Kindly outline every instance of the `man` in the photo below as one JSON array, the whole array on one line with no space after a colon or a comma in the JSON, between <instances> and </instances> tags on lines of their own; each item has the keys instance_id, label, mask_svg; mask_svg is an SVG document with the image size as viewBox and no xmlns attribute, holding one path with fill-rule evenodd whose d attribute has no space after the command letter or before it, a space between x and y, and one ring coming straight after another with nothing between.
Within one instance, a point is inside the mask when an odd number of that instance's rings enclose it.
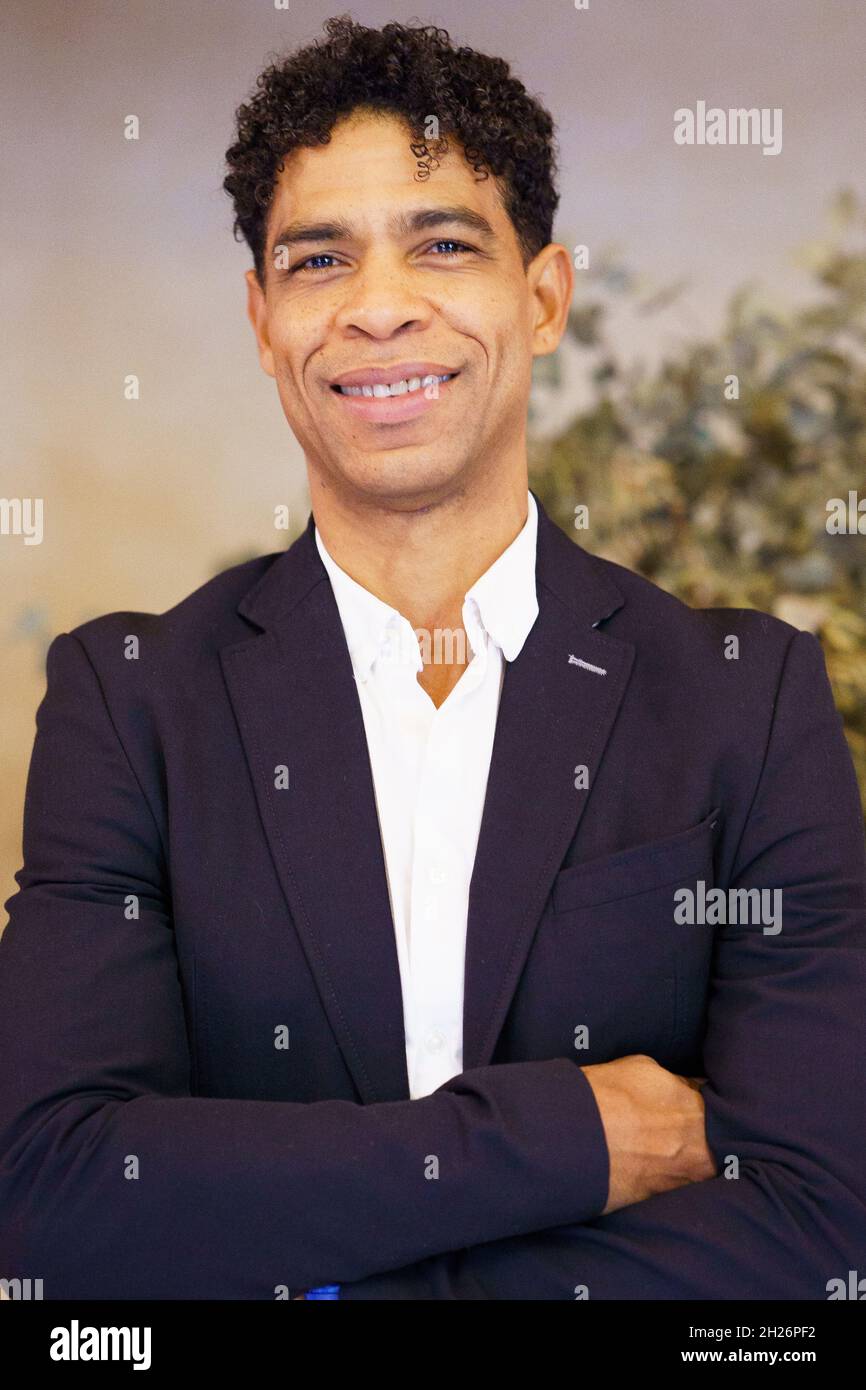
<instances>
[{"instance_id":1,"label":"man","mask_svg":"<svg viewBox=\"0 0 866 1390\"><path fill-rule=\"evenodd\" d=\"M527 487L526 418L532 359L557 347L573 290L569 254L553 241L552 121L499 60L453 47L442 30L389 25L380 31L331 20L326 40L269 69L239 119L226 182L254 259L247 290L259 353L307 459L313 515L292 548L222 573L165 615L111 613L54 639L27 792L24 865L0 947L0 1264L4 1276L41 1276L46 1297L274 1298L336 1283L344 1299L819 1298L866 1253L862 1061L866 1039L866 863L857 786L816 640L758 612L693 611L640 577L588 555L556 529Z\"/></svg>"}]
</instances>

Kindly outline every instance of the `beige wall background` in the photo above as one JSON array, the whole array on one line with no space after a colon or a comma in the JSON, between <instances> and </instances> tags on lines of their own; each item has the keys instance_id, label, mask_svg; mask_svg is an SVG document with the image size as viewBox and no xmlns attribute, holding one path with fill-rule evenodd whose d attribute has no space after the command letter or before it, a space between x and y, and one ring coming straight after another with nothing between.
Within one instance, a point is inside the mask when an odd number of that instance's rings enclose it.
<instances>
[{"instance_id":1,"label":"beige wall background","mask_svg":"<svg viewBox=\"0 0 866 1390\"><path fill-rule=\"evenodd\" d=\"M234 112L268 57L314 37L338 5L293 0L279 11L271 0L78 0L60 7L5 0L0 116L3 134L0 292L4 326L0 496L44 499L44 539L28 547L20 536L0 535L0 778L0 902L12 892L20 857L21 807L48 642L54 634L111 609L161 611L236 559L283 547L287 537L272 526L275 505L289 504L296 531L308 516L303 461L283 418L272 384L259 370L244 313L245 248L232 242L230 205L219 185ZM417 16L446 26L459 41L505 56L559 121L563 192L557 234L568 245L617 246L635 271L660 284L686 280L685 291L668 311L645 320L612 309L608 327L621 355L652 361L684 339L714 332L732 289L752 279L788 303L807 293L806 275L794 252L818 231L823 210L843 185L864 193L866 8L860 0L728 0L591 0L587 11L566 0L442 0L425 7L396 1L352 5L353 16L370 25ZM783 108L784 149L772 158L753 148L683 149L673 142L673 111L703 99L712 105ZM140 117L140 140L124 140L123 122L130 113ZM140 377L141 399L124 400L124 378ZM570 388L579 400L580 372Z\"/></svg>"}]
</instances>

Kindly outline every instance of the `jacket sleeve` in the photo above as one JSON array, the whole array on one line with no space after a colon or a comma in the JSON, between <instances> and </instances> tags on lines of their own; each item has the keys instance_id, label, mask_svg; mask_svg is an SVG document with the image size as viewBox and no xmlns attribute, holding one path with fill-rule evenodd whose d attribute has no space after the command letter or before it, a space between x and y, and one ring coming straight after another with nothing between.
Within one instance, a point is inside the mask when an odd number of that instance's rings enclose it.
<instances>
[{"instance_id":1,"label":"jacket sleeve","mask_svg":"<svg viewBox=\"0 0 866 1390\"><path fill-rule=\"evenodd\" d=\"M437 1253L597 1215L605 1206L609 1171L603 1128L591 1089L578 1065L565 1058L467 1070L428 1098L363 1105L340 1099L304 1103L215 1098L192 1095L185 992L192 983L180 977L170 906L170 879L157 822L119 739L91 662L75 634L61 634L48 649L48 688L39 709L26 795L23 865L0 944L0 1276L42 1278L45 1298L271 1298L277 1290L354 1280ZM428 1181L431 1155L438 1159L438 1181Z\"/></svg>"},{"instance_id":2,"label":"jacket sleeve","mask_svg":"<svg viewBox=\"0 0 866 1390\"><path fill-rule=\"evenodd\" d=\"M707 1138L720 1176L657 1196L588 1222L460 1250L343 1289L344 1298L543 1299L825 1299L853 1269L866 1276L866 866L861 805L855 775L817 640L798 632L789 645L763 768L732 868L730 887L782 888L782 926L778 934L764 933L762 925L719 925L707 1010L704 1061Z\"/></svg>"}]
</instances>

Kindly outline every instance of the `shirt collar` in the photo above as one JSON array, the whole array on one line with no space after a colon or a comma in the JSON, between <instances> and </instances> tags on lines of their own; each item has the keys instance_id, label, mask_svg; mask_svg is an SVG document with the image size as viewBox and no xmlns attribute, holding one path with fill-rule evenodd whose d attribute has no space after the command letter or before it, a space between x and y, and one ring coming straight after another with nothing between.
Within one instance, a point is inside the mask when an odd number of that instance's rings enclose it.
<instances>
[{"instance_id":1,"label":"shirt collar","mask_svg":"<svg viewBox=\"0 0 866 1390\"><path fill-rule=\"evenodd\" d=\"M528 492L528 512L525 524L513 541L466 593L463 608L464 627L467 623L467 607L471 617L477 613L482 629L501 650L507 661L513 661L521 650L539 612L535 578L538 514L534 497ZM408 649L413 657L417 654L417 670L422 669L420 650L406 618L356 581L337 565L327 550L315 526L316 545L331 582L345 634L355 677L360 682L367 680L374 662L388 641L408 641L407 632L413 637Z\"/></svg>"},{"instance_id":2,"label":"shirt collar","mask_svg":"<svg viewBox=\"0 0 866 1390\"><path fill-rule=\"evenodd\" d=\"M475 601L483 628L508 661L513 661L520 652L539 612L535 577L538 515L534 497L528 492L528 514L524 526L512 542L466 593L466 602Z\"/></svg>"},{"instance_id":3,"label":"shirt collar","mask_svg":"<svg viewBox=\"0 0 866 1390\"><path fill-rule=\"evenodd\" d=\"M362 586L337 565L326 549L317 527L314 530L316 544L332 585L347 643L355 677L362 682L367 679L374 661L394 629L406 621L399 612Z\"/></svg>"}]
</instances>

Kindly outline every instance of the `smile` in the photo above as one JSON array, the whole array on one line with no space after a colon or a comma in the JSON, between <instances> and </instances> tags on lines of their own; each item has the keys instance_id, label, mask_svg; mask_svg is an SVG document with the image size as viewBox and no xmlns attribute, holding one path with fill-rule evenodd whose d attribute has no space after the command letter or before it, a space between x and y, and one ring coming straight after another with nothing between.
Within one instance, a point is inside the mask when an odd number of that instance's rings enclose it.
<instances>
[{"instance_id":1,"label":"smile","mask_svg":"<svg viewBox=\"0 0 866 1390\"><path fill-rule=\"evenodd\" d=\"M438 383L443 383L451 379L456 373L440 375L431 374L423 377L404 378L388 384L342 386L338 385L332 388L344 395L382 398L409 394Z\"/></svg>"},{"instance_id":2,"label":"smile","mask_svg":"<svg viewBox=\"0 0 866 1390\"><path fill-rule=\"evenodd\" d=\"M330 384L331 394L342 404L337 408L356 421L372 427L397 427L426 416L448 399L460 374L460 370L448 370L443 363L418 361L397 363L389 367L371 367L355 369Z\"/></svg>"}]
</instances>

